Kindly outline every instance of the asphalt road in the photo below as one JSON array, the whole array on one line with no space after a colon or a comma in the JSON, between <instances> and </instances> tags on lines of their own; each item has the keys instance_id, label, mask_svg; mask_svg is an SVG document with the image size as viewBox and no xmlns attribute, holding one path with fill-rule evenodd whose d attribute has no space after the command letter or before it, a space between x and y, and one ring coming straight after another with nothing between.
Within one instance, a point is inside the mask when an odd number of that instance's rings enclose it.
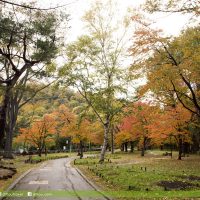
<instances>
[{"instance_id":1,"label":"asphalt road","mask_svg":"<svg viewBox=\"0 0 200 200\"><path fill-rule=\"evenodd\" d=\"M104 200L109 199L99 192L95 192L95 188L84 178L80 174L75 168L70 165L70 163L74 158L65 158L61 159L53 160L43 163L40 167L33 170L29 173L16 184L12 191L25 191L25 195L27 192L27 197L15 197L7 197L6 200L13 200L17 199L31 200L35 199L40 200L46 200L44 199L51 200ZM54 193L57 192L57 194Z\"/></svg>"}]
</instances>

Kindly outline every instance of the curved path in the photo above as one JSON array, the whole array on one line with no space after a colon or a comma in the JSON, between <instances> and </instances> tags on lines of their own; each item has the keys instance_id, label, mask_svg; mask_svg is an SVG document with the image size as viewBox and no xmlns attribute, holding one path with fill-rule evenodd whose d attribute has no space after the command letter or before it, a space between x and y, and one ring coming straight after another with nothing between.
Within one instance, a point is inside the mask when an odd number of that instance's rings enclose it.
<instances>
[{"instance_id":1,"label":"curved path","mask_svg":"<svg viewBox=\"0 0 200 200\"><path fill-rule=\"evenodd\" d=\"M20 198L14 197L10 198L6 198L6 200L10 199L11 200L18 199L31 200L35 199L40 200L44 199L51 200L106 200L110 199L101 193L97 192L94 186L87 181L76 169L69 164L75 158L65 158L63 159L52 160L44 163L38 168L34 169L18 182L12 190L13 191L23 191L27 192L27 197ZM45 195L41 195L40 192L46 192ZM57 192L57 194L54 194L52 197L52 192Z\"/></svg>"}]
</instances>

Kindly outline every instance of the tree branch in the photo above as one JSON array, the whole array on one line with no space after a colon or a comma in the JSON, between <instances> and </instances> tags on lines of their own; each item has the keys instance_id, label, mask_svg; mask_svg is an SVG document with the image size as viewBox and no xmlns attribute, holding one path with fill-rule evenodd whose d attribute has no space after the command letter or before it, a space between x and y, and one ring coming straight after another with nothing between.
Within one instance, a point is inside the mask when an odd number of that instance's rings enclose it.
<instances>
[{"instance_id":1,"label":"tree branch","mask_svg":"<svg viewBox=\"0 0 200 200\"><path fill-rule=\"evenodd\" d=\"M25 101L20 105L19 104L19 109L29 102L30 102L30 100L34 98L37 94L39 92L46 88L56 81L55 79L54 81L53 81L50 83L41 88L35 92L34 92L32 96Z\"/></svg>"},{"instance_id":2,"label":"tree branch","mask_svg":"<svg viewBox=\"0 0 200 200\"><path fill-rule=\"evenodd\" d=\"M27 9L36 10L45 11L61 8L67 6L74 3L78 1L79 0L76 0L72 2L62 5L48 8L42 8L34 7L27 5L20 4L12 2L5 0L0 0L0 2L8 4L15 6L21 7Z\"/></svg>"},{"instance_id":3,"label":"tree branch","mask_svg":"<svg viewBox=\"0 0 200 200\"><path fill-rule=\"evenodd\" d=\"M103 120L99 114L94 107L91 101L91 100L88 99L86 92L83 92L86 94L82 94L84 93L78 88L78 85L77 88L79 92L86 100L88 104L89 105L90 105L93 110L103 125L105 124Z\"/></svg>"},{"instance_id":4,"label":"tree branch","mask_svg":"<svg viewBox=\"0 0 200 200\"><path fill-rule=\"evenodd\" d=\"M180 75L182 79L189 89L192 95L193 102L195 106L199 111L200 109L200 107L197 101L197 99L193 89L189 81L186 80L186 79L182 74L181 72Z\"/></svg>"},{"instance_id":5,"label":"tree branch","mask_svg":"<svg viewBox=\"0 0 200 200\"><path fill-rule=\"evenodd\" d=\"M176 89L175 85L172 80L171 81L174 91L175 92L177 97L179 101L182 105L182 106L191 112L198 115L198 113L194 111L187 106L185 104L180 97Z\"/></svg>"}]
</instances>

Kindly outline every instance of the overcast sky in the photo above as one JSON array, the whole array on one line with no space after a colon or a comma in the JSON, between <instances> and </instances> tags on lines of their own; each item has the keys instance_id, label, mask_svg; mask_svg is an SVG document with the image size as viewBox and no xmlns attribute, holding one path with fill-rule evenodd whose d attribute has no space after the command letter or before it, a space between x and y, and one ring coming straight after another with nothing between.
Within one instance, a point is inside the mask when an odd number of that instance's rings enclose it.
<instances>
[{"instance_id":1,"label":"overcast sky","mask_svg":"<svg viewBox=\"0 0 200 200\"><path fill-rule=\"evenodd\" d=\"M83 23L80 19L89 8L92 1L93 2L96 0L39 0L37 1L42 4L40 5L44 7L49 7L59 5L70 4L64 8L68 14L69 13L71 19L69 23L71 27L68 38L71 40L75 40L77 36L83 34ZM159 13L156 14L148 16L155 21L157 21L156 22L155 26L162 29L169 35L177 35L186 25L187 19L188 21L188 16L183 15L179 14ZM134 7L132 8L139 7L139 5L145 0L116 0L120 6L120 12L123 13L129 7Z\"/></svg>"}]
</instances>

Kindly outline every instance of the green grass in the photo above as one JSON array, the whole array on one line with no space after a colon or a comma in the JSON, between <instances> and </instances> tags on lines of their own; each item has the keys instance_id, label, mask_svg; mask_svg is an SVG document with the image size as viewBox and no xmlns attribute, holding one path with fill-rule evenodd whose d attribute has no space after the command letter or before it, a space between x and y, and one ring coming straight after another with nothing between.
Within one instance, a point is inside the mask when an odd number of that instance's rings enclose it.
<instances>
[{"instance_id":1,"label":"green grass","mask_svg":"<svg viewBox=\"0 0 200 200\"><path fill-rule=\"evenodd\" d=\"M200 197L200 156L194 156L186 157L181 161L177 160L176 153L173 159L169 157L161 156L163 152L159 151L152 151L147 154L143 158L139 156L139 153L129 154L131 153L119 153L112 155L108 155L104 164L98 164L98 158L92 158L80 159L76 160L75 164L88 176L95 180L99 185L104 186L104 190L113 191L120 190L122 195L125 193L121 191L126 191L133 196L130 198L143 198L147 197L151 198L162 197L174 198L177 197L181 198L185 197L189 198L194 197ZM159 181L180 181L176 184L184 184L187 186L190 184L194 184L190 187L182 188L171 188L171 182L170 185L163 186L159 186ZM123 199L122 197L118 199Z\"/></svg>"},{"instance_id":2,"label":"green grass","mask_svg":"<svg viewBox=\"0 0 200 200\"><path fill-rule=\"evenodd\" d=\"M41 157L37 155L33 155L32 158L33 161L42 161L54 159L64 158L68 157L68 154L66 153L55 153L53 154L47 154L47 156L46 156L42 154L42 156Z\"/></svg>"}]
</instances>

